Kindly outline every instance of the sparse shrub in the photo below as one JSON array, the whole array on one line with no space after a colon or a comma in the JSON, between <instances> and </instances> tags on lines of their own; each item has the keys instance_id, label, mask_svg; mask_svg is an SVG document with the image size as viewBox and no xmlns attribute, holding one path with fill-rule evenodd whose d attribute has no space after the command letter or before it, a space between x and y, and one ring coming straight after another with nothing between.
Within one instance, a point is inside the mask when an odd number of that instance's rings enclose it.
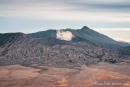
<instances>
[{"instance_id":1,"label":"sparse shrub","mask_svg":"<svg viewBox=\"0 0 130 87\"><path fill-rule=\"evenodd\" d=\"M118 61L111 59L109 59L109 62L112 63L116 63Z\"/></svg>"},{"instance_id":2,"label":"sparse shrub","mask_svg":"<svg viewBox=\"0 0 130 87\"><path fill-rule=\"evenodd\" d=\"M72 62L72 60L69 60L69 62Z\"/></svg>"},{"instance_id":3,"label":"sparse shrub","mask_svg":"<svg viewBox=\"0 0 130 87\"><path fill-rule=\"evenodd\" d=\"M103 55L97 55L97 58L102 58Z\"/></svg>"},{"instance_id":4,"label":"sparse shrub","mask_svg":"<svg viewBox=\"0 0 130 87\"><path fill-rule=\"evenodd\" d=\"M102 58L98 59L101 61L102 61Z\"/></svg>"},{"instance_id":5,"label":"sparse shrub","mask_svg":"<svg viewBox=\"0 0 130 87\"><path fill-rule=\"evenodd\" d=\"M104 62L107 62L109 60L105 59Z\"/></svg>"},{"instance_id":6,"label":"sparse shrub","mask_svg":"<svg viewBox=\"0 0 130 87\"><path fill-rule=\"evenodd\" d=\"M38 73L42 73L48 70L49 69L46 68L42 69L39 71L38 72Z\"/></svg>"}]
</instances>

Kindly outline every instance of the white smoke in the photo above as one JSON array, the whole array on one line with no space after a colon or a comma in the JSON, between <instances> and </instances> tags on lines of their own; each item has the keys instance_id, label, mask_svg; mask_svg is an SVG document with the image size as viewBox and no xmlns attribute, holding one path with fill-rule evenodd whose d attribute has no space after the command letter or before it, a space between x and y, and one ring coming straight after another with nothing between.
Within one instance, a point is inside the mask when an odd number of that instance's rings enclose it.
<instances>
[{"instance_id":1,"label":"white smoke","mask_svg":"<svg viewBox=\"0 0 130 87\"><path fill-rule=\"evenodd\" d=\"M130 43L130 40L121 38L114 38L114 40L121 42L125 42Z\"/></svg>"},{"instance_id":2,"label":"white smoke","mask_svg":"<svg viewBox=\"0 0 130 87\"><path fill-rule=\"evenodd\" d=\"M63 40L70 41L71 41L74 36L73 35L70 31L57 30L57 35L56 33L57 39Z\"/></svg>"}]
</instances>

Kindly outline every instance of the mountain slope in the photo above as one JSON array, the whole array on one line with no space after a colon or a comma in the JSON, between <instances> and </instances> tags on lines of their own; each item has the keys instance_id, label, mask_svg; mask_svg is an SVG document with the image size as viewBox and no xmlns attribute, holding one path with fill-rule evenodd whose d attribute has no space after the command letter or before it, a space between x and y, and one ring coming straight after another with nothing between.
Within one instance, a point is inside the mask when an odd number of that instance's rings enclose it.
<instances>
[{"instance_id":1,"label":"mountain slope","mask_svg":"<svg viewBox=\"0 0 130 87\"><path fill-rule=\"evenodd\" d=\"M74 34L72 35L78 36L85 39L95 43L118 43L112 39L108 37L93 30L88 28L88 27L85 26L81 29L73 30L69 30Z\"/></svg>"},{"instance_id":2,"label":"mountain slope","mask_svg":"<svg viewBox=\"0 0 130 87\"><path fill-rule=\"evenodd\" d=\"M17 40L19 40L24 38L28 38L30 37L25 34L21 33L6 33L4 34L0 34L0 46L1 46L7 43L11 43Z\"/></svg>"},{"instance_id":3,"label":"mountain slope","mask_svg":"<svg viewBox=\"0 0 130 87\"><path fill-rule=\"evenodd\" d=\"M120 50L121 54L130 56L130 46L125 46L127 47L122 47Z\"/></svg>"},{"instance_id":4,"label":"mountain slope","mask_svg":"<svg viewBox=\"0 0 130 87\"><path fill-rule=\"evenodd\" d=\"M8 47L0 47L0 50L2 54L0 56L0 65L5 65L20 64L26 66L32 66L33 64L40 65L56 66L61 67L71 67L83 65L87 65L96 64L99 62L111 59L114 60L118 61L119 57L119 55L117 51L114 51L103 49L99 47L87 40L77 37L74 38L70 41L60 40L53 37L48 37L50 38L25 38L17 40L16 40ZM5 45L7 44L6 42Z\"/></svg>"},{"instance_id":5,"label":"mountain slope","mask_svg":"<svg viewBox=\"0 0 130 87\"><path fill-rule=\"evenodd\" d=\"M4 34L0 34L0 56L5 55L7 52L9 47L14 43L20 40L22 40L26 38L30 38L30 37L23 33L6 33Z\"/></svg>"}]
</instances>

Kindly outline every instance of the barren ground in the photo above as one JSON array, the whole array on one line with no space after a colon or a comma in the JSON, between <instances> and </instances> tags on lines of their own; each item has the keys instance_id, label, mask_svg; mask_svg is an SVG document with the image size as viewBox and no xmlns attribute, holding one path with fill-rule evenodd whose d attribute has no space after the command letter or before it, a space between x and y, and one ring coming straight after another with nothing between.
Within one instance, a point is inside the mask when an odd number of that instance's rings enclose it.
<instances>
[{"instance_id":1,"label":"barren ground","mask_svg":"<svg viewBox=\"0 0 130 87\"><path fill-rule=\"evenodd\" d=\"M114 64L102 63L97 64L99 65L95 65L88 67L86 66L76 67L72 69L66 68L61 68L42 66L38 66L42 69L38 69L26 67L19 65L13 65L0 67L0 87L130 87L130 65L128 64Z\"/></svg>"}]
</instances>

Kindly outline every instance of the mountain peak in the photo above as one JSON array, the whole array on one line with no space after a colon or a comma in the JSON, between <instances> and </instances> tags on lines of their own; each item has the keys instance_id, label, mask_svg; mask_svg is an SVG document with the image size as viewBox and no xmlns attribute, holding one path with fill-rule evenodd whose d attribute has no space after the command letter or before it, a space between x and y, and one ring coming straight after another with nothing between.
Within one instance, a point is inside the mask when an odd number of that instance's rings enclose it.
<instances>
[{"instance_id":1,"label":"mountain peak","mask_svg":"<svg viewBox=\"0 0 130 87\"><path fill-rule=\"evenodd\" d=\"M82 29L90 29L86 26L83 26Z\"/></svg>"}]
</instances>

